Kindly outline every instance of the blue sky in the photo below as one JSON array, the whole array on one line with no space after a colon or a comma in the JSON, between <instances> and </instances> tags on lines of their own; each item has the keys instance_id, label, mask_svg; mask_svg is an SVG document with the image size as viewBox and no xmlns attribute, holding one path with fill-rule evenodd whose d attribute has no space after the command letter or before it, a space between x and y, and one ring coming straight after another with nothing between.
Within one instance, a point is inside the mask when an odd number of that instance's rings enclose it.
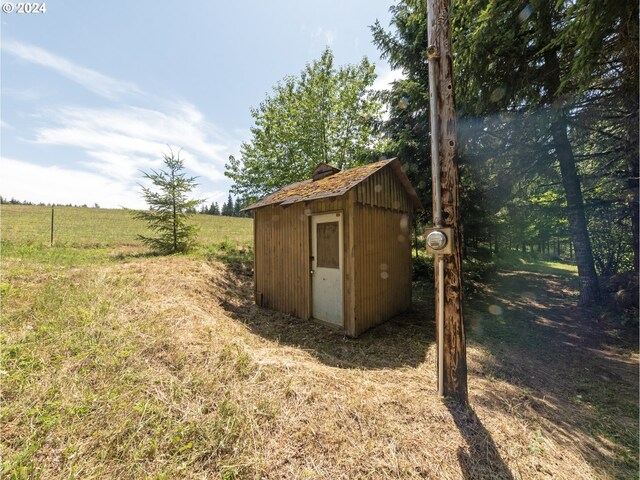
<instances>
[{"instance_id":1,"label":"blue sky","mask_svg":"<svg viewBox=\"0 0 640 480\"><path fill-rule=\"evenodd\" d=\"M390 1L350 0L296 1L292 0L196 1L177 2L138 0L121 1L53 0L46 3L46 13L34 14L1 13L1 140L0 195L33 201L138 208L145 207L139 195L140 170L161 167L161 154L168 146L182 148L188 173L199 176L199 186L194 196L222 203L226 198L231 183L224 177L224 164L230 154L237 154L242 141L250 140L251 106L257 106L281 77L300 72L306 63L318 58L325 45L332 46L337 64L356 63L365 55L377 65L379 89L396 77L371 43L370 26L378 19L388 26Z\"/></svg>"}]
</instances>

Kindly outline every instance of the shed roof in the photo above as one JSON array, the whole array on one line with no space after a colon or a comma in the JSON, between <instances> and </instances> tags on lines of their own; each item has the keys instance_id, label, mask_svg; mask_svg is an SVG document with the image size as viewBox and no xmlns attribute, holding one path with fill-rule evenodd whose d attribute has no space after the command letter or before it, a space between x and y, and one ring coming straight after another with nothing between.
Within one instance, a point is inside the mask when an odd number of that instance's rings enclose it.
<instances>
[{"instance_id":1,"label":"shed roof","mask_svg":"<svg viewBox=\"0 0 640 480\"><path fill-rule=\"evenodd\" d=\"M393 170L397 178L403 186L417 211L423 210L423 206L397 158L393 158L338 172L316 180L307 180L286 186L279 190L244 208L243 211L250 210L273 204L284 206L300 202L305 202L320 199L341 196L379 170L387 166Z\"/></svg>"}]
</instances>

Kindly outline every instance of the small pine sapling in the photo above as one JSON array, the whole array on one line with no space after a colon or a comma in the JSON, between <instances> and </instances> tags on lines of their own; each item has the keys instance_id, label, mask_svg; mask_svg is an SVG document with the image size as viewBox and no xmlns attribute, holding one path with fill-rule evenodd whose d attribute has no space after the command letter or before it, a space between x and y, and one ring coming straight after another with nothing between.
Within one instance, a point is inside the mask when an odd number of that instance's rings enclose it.
<instances>
[{"instance_id":1,"label":"small pine sapling","mask_svg":"<svg viewBox=\"0 0 640 480\"><path fill-rule=\"evenodd\" d=\"M145 178L150 180L155 189L141 185L143 198L149 206L149 210L133 212L134 217L146 221L149 229L158 235L154 236L137 235L139 239L146 245L162 253L170 253L185 252L194 246L197 234L197 226L188 223L189 217L202 201L188 198L189 194L197 184L195 181L197 177L186 177L184 170L184 163L180 156L180 151L176 156L170 148L170 155L163 153L165 169L149 172L142 172Z\"/></svg>"}]
</instances>

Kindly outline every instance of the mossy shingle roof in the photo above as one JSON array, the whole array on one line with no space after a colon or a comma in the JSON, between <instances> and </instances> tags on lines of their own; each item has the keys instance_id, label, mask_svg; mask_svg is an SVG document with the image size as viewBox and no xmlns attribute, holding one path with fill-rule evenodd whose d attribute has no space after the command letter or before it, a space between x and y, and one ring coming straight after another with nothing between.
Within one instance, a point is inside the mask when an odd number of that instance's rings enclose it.
<instances>
[{"instance_id":1,"label":"mossy shingle roof","mask_svg":"<svg viewBox=\"0 0 640 480\"><path fill-rule=\"evenodd\" d=\"M397 158L392 158L338 172L315 181L307 180L286 186L279 190L246 207L242 210L250 210L273 204L278 204L283 206L300 202L304 202L326 198L341 196L379 170L388 165L392 166L398 178L405 188L417 210L422 210L422 206L414 190L405 174Z\"/></svg>"}]
</instances>

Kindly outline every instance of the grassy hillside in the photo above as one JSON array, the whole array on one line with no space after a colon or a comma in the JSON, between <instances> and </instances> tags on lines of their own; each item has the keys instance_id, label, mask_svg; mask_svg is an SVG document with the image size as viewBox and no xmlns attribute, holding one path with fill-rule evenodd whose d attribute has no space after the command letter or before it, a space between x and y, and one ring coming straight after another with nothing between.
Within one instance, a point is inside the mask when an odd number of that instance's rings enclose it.
<instances>
[{"instance_id":1,"label":"grassy hillside","mask_svg":"<svg viewBox=\"0 0 640 480\"><path fill-rule=\"evenodd\" d=\"M2 248L2 255L6 258L27 258L47 264L53 264L70 266L91 263L102 263L129 258L134 258L152 253L135 237L139 234L150 234L144 222L133 218L129 211L122 209L105 209L70 207L56 207L54 215L54 248L50 248L51 207L20 205L2 205L0 212ZM245 261L252 259L253 237L252 219L195 214L191 219L199 228L198 245L193 254L222 260Z\"/></svg>"},{"instance_id":2,"label":"grassy hillside","mask_svg":"<svg viewBox=\"0 0 640 480\"><path fill-rule=\"evenodd\" d=\"M239 252L251 243L251 220L200 216L202 247L191 256L150 257L135 240L136 222L123 212L86 209L66 210L75 234L52 249L37 232L43 215L35 207L3 207L2 311L0 386L2 477L21 479L116 478L289 479L472 478L521 479L636 478L638 465L638 339L610 327L604 319L576 307L573 271L532 263L497 270L495 277L476 287L466 310L471 411L441 401L435 394L435 347L430 284L414 284L415 309L352 341L317 324L259 308L252 303L251 266Z\"/></svg>"},{"instance_id":3,"label":"grassy hillside","mask_svg":"<svg viewBox=\"0 0 640 480\"><path fill-rule=\"evenodd\" d=\"M136 235L149 233L144 222L133 218L128 210L70 207L55 207L54 220L54 242L56 246L70 246L83 248L124 246L128 245L141 246L140 242L136 239ZM42 244L49 245L51 226L51 207L20 205L2 205L0 210L2 222L2 240L14 243ZM192 217L194 222L200 229L198 241L205 246L228 240L240 245L251 245L253 234L251 220L246 218L236 218L196 214Z\"/></svg>"}]
</instances>

